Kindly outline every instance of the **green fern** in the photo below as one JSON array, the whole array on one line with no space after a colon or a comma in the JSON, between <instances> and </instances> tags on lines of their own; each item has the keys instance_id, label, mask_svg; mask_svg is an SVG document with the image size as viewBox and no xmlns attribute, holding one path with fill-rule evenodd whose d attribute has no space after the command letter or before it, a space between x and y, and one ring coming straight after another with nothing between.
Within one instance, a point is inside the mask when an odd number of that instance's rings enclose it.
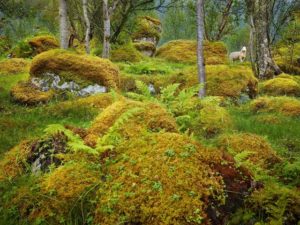
<instances>
[{"instance_id":1,"label":"green fern","mask_svg":"<svg viewBox=\"0 0 300 225\"><path fill-rule=\"evenodd\" d=\"M176 100L176 95L175 95L178 88L180 84L176 83L177 84L173 84L169 85L161 90L161 94L160 98L161 102L167 105L168 105L174 101Z\"/></svg>"},{"instance_id":2,"label":"green fern","mask_svg":"<svg viewBox=\"0 0 300 225\"><path fill-rule=\"evenodd\" d=\"M147 97L152 97L151 93L147 85L141 81L137 80L136 81L136 86L138 91L143 95Z\"/></svg>"},{"instance_id":3,"label":"green fern","mask_svg":"<svg viewBox=\"0 0 300 225\"><path fill-rule=\"evenodd\" d=\"M97 150L94 149L84 144L84 141L77 135L76 135L71 131L67 129L63 126L59 124L52 124L54 125L49 125L44 131L46 135L53 135L59 132L62 132L67 136L68 140L67 145L71 150L75 152L80 151L91 154L98 154Z\"/></svg>"}]
</instances>

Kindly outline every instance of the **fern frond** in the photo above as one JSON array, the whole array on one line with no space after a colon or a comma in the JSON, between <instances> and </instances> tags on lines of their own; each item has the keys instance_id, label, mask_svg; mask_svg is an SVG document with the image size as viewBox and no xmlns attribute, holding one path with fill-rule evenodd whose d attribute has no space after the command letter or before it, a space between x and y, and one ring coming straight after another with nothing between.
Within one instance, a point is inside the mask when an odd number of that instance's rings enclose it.
<instances>
[{"instance_id":1,"label":"fern frond","mask_svg":"<svg viewBox=\"0 0 300 225\"><path fill-rule=\"evenodd\" d=\"M170 104L170 102L175 100L176 96L175 97L176 91L178 88L180 84L176 83L174 84L169 85L161 90L161 94L160 98L162 102L166 104Z\"/></svg>"},{"instance_id":2,"label":"fern frond","mask_svg":"<svg viewBox=\"0 0 300 225\"><path fill-rule=\"evenodd\" d=\"M143 82L142 81L136 80L135 85L136 83L137 90L143 95L147 97L151 97L151 93L148 86Z\"/></svg>"}]
</instances>

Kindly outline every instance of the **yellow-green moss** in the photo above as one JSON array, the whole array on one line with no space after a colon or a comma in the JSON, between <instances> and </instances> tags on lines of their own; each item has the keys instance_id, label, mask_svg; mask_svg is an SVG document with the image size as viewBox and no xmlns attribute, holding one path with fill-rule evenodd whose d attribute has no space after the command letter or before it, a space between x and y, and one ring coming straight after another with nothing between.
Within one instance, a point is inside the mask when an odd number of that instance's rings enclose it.
<instances>
[{"instance_id":1,"label":"yellow-green moss","mask_svg":"<svg viewBox=\"0 0 300 225\"><path fill-rule=\"evenodd\" d=\"M80 79L84 81L97 83L105 86L111 88L117 88L119 81L119 71L117 67L107 59L85 55L80 55L64 50L51 50L38 55L34 58L31 65L30 72L31 76L36 77L42 76L46 72L51 72L59 75L64 78L68 80L76 79Z\"/></svg>"},{"instance_id":2,"label":"yellow-green moss","mask_svg":"<svg viewBox=\"0 0 300 225\"><path fill-rule=\"evenodd\" d=\"M252 111L257 113L262 112L276 112L281 113L288 116L300 116L300 102L298 99L290 97L261 97L251 102L250 106Z\"/></svg>"},{"instance_id":3,"label":"yellow-green moss","mask_svg":"<svg viewBox=\"0 0 300 225\"><path fill-rule=\"evenodd\" d=\"M132 38L134 41L139 39L147 37L148 38L155 38L157 43L160 38L161 29L161 25L160 21L154 18L148 16L144 16L139 18L138 19L137 29L135 33L133 33Z\"/></svg>"},{"instance_id":4,"label":"yellow-green moss","mask_svg":"<svg viewBox=\"0 0 300 225\"><path fill-rule=\"evenodd\" d=\"M29 71L29 68L30 62L24 59L20 58L11 58L13 59L8 59L1 61L0 62L0 75L3 74L3 75L10 74L25 73Z\"/></svg>"},{"instance_id":5,"label":"yellow-green moss","mask_svg":"<svg viewBox=\"0 0 300 225\"><path fill-rule=\"evenodd\" d=\"M262 137L254 134L248 133L236 133L238 134L223 135L219 140L219 144L232 154L235 156L239 154L243 153L247 155L244 160L248 159L254 165L258 165L263 168L268 168L274 166L274 164L281 161L274 151L269 143Z\"/></svg>"},{"instance_id":6,"label":"yellow-green moss","mask_svg":"<svg viewBox=\"0 0 300 225\"><path fill-rule=\"evenodd\" d=\"M88 131L88 134L85 140L86 143L92 146L96 145L98 139L107 133L120 117L130 110L134 108L138 110L135 114L128 118L125 124L120 124L117 128L122 134L123 137L135 137L140 135L143 131L148 130L157 131L163 129L167 131L177 131L176 122L166 110L160 106L152 103L146 104L139 102L127 100L123 99L114 103L99 114Z\"/></svg>"},{"instance_id":7,"label":"yellow-green moss","mask_svg":"<svg viewBox=\"0 0 300 225\"><path fill-rule=\"evenodd\" d=\"M11 90L11 95L12 97L16 102L28 105L35 105L41 103L46 103L51 100L54 96L54 92L53 91L49 91L45 92L41 91L34 85L29 82L21 82L14 86Z\"/></svg>"},{"instance_id":8,"label":"yellow-green moss","mask_svg":"<svg viewBox=\"0 0 300 225\"><path fill-rule=\"evenodd\" d=\"M217 102L207 100L201 102L202 108L200 111L199 119L200 119L198 127L199 128L198 133L201 129L203 134L207 137L211 137L221 133L232 128L232 121L229 114L225 108L224 107L220 107Z\"/></svg>"},{"instance_id":9,"label":"yellow-green moss","mask_svg":"<svg viewBox=\"0 0 300 225\"><path fill-rule=\"evenodd\" d=\"M42 53L42 52L57 48L59 47L59 41L53 36L47 35L43 35L41 36L37 36L32 38L28 40L29 45L31 46L34 52L34 56L35 55Z\"/></svg>"},{"instance_id":10,"label":"yellow-green moss","mask_svg":"<svg viewBox=\"0 0 300 225\"><path fill-rule=\"evenodd\" d=\"M298 83L293 79L290 77L284 76L286 77L280 76L282 77L277 77L273 79L263 82L260 89L262 93L272 96L288 95L289 96L300 96L300 83Z\"/></svg>"},{"instance_id":11,"label":"yellow-green moss","mask_svg":"<svg viewBox=\"0 0 300 225\"><path fill-rule=\"evenodd\" d=\"M171 41L167 43L161 47L157 50L156 56L167 60L172 62L191 63L196 63L197 57L197 42L189 40L174 40L176 41ZM204 52L205 64L208 65L226 64L228 59L227 58L227 51L225 45L221 42L210 42L204 41Z\"/></svg>"},{"instance_id":12,"label":"yellow-green moss","mask_svg":"<svg viewBox=\"0 0 300 225\"><path fill-rule=\"evenodd\" d=\"M30 150L28 142L24 141L4 154L3 158L0 161L0 181L9 180L14 178L24 173L24 172L26 165L26 161L28 156L30 152Z\"/></svg>"},{"instance_id":13,"label":"yellow-green moss","mask_svg":"<svg viewBox=\"0 0 300 225\"><path fill-rule=\"evenodd\" d=\"M155 52L156 48L156 47L152 42L148 42L142 41L143 42L138 42L133 44L136 49L140 51L151 51Z\"/></svg>"},{"instance_id":14,"label":"yellow-green moss","mask_svg":"<svg viewBox=\"0 0 300 225\"><path fill-rule=\"evenodd\" d=\"M247 94L251 97L255 97L258 92L258 80L254 75L250 67L237 65L232 66L228 65L212 65L206 66L207 86L207 94L213 96L219 96L237 98L243 93ZM144 76L140 75L138 76L122 75L121 80L121 86L123 90L129 91L134 90L135 86L135 80L137 79L142 81L147 84L152 84L155 86L156 90L160 90L161 87L165 87L173 83L179 83L181 88L185 88L194 86L199 83L197 73L197 68L193 67L184 71L183 72L171 75L158 75Z\"/></svg>"},{"instance_id":15,"label":"yellow-green moss","mask_svg":"<svg viewBox=\"0 0 300 225\"><path fill-rule=\"evenodd\" d=\"M142 56L140 52L136 50L134 46L131 44L126 44L128 45L118 47L117 49L113 49L111 52L111 59L112 61L123 62L138 62L142 60Z\"/></svg>"},{"instance_id":16,"label":"yellow-green moss","mask_svg":"<svg viewBox=\"0 0 300 225\"><path fill-rule=\"evenodd\" d=\"M94 222L97 224L118 224L126 221L130 224L172 224L176 225L195 224L209 224L209 219L206 210L209 204L207 199L212 199L218 196L217 204L222 204L223 199L222 188L222 181L215 172L209 167L209 162L220 162L220 155L215 155L216 151L210 151L195 143L187 137L179 134L171 133L161 133L148 136L141 136L133 140L126 141L118 148L119 156L115 163L107 168L110 177L100 188L98 194L99 201Z\"/></svg>"}]
</instances>

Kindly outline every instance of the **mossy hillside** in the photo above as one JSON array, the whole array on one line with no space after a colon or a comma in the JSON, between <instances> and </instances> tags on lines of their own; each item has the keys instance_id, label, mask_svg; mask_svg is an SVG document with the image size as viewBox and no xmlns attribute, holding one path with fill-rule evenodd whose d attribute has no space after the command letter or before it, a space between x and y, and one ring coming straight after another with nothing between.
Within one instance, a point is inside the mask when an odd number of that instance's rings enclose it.
<instances>
[{"instance_id":1,"label":"mossy hillside","mask_svg":"<svg viewBox=\"0 0 300 225\"><path fill-rule=\"evenodd\" d=\"M140 102L128 100L124 99L116 102L107 108L102 112L99 115L95 120L92 125L88 130L88 134L85 139L86 143L92 146L96 145L99 139L109 132L110 127L114 126L113 127L120 132L122 137L130 138L138 136L142 133L148 130L155 132L162 130L171 131L177 131L177 127L175 119L163 108L160 106L152 103L146 104ZM118 127L115 127L117 123Z\"/></svg>"},{"instance_id":2,"label":"mossy hillside","mask_svg":"<svg viewBox=\"0 0 300 225\"><path fill-rule=\"evenodd\" d=\"M14 101L15 101L22 104L29 105L33 105L46 103L50 101L54 96L54 92L50 90L50 91L45 92L41 91L33 84L29 82L21 82L14 86L11 90L11 95Z\"/></svg>"},{"instance_id":3,"label":"mossy hillside","mask_svg":"<svg viewBox=\"0 0 300 225\"><path fill-rule=\"evenodd\" d=\"M30 62L30 61L20 58L13 58L11 59L7 59L0 61L0 75L7 75L20 73L24 73L29 72Z\"/></svg>"},{"instance_id":4,"label":"mossy hillside","mask_svg":"<svg viewBox=\"0 0 300 225\"><path fill-rule=\"evenodd\" d=\"M112 61L121 62L139 62L142 60L142 56L140 52L136 50L136 49L131 43L123 46L114 47L116 48L111 51L111 59Z\"/></svg>"},{"instance_id":5,"label":"mossy hillside","mask_svg":"<svg viewBox=\"0 0 300 225\"><path fill-rule=\"evenodd\" d=\"M59 43L57 39L53 36L49 35L39 35L41 36L30 37L25 39L21 41L12 49L12 53L13 57L27 58L31 58L45 51L58 48L59 47Z\"/></svg>"},{"instance_id":6,"label":"mossy hillside","mask_svg":"<svg viewBox=\"0 0 300 225\"><path fill-rule=\"evenodd\" d=\"M300 102L298 99L290 97L260 97L252 102L250 106L252 111L256 113L267 112L274 112L281 113L288 116L292 116L299 117L300 115Z\"/></svg>"},{"instance_id":7,"label":"mossy hillside","mask_svg":"<svg viewBox=\"0 0 300 225\"><path fill-rule=\"evenodd\" d=\"M177 40L166 43L157 50L156 57L164 58L169 61L174 62L190 63L191 64L196 63L197 55L197 42L189 40ZM209 42L205 41L204 44L204 52L205 64L208 65L227 64L227 51L225 45L221 42Z\"/></svg>"},{"instance_id":8,"label":"mossy hillside","mask_svg":"<svg viewBox=\"0 0 300 225\"><path fill-rule=\"evenodd\" d=\"M47 72L55 73L56 74L67 80L80 80L83 82L81 84L93 82L110 88L117 88L119 84L119 71L118 67L111 63L109 60L91 56L83 55L79 55L68 51L62 50L51 50L40 54L33 59L31 64L30 73L32 77L40 77Z\"/></svg>"},{"instance_id":9,"label":"mossy hillside","mask_svg":"<svg viewBox=\"0 0 300 225\"><path fill-rule=\"evenodd\" d=\"M261 84L260 91L261 93L266 94L272 96L288 95L289 96L300 96L300 82L296 79L298 78L293 78L292 76L286 75L281 75L281 76L264 82Z\"/></svg>"}]
</instances>

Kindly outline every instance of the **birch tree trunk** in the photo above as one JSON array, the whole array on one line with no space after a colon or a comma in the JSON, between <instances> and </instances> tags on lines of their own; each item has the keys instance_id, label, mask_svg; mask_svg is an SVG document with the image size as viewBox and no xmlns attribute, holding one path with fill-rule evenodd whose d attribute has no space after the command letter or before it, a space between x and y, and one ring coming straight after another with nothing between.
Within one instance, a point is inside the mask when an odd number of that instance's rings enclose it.
<instances>
[{"instance_id":1,"label":"birch tree trunk","mask_svg":"<svg viewBox=\"0 0 300 225\"><path fill-rule=\"evenodd\" d=\"M204 35L205 31L204 24L204 0L197 0L197 37L198 41L197 54L198 75L198 77L199 81L202 86L199 91L199 97L201 98L205 97L206 93L206 86L205 88L206 82L205 68L204 57Z\"/></svg>"},{"instance_id":2,"label":"birch tree trunk","mask_svg":"<svg viewBox=\"0 0 300 225\"><path fill-rule=\"evenodd\" d=\"M270 48L269 35L269 26L271 21L270 18L271 2L268 0L247 0L250 17L251 35L250 33L251 44L250 42L251 48L251 55L254 71L257 77L261 79L265 79L272 78L276 75L280 74L281 72L280 68L276 64L273 59Z\"/></svg>"},{"instance_id":3,"label":"birch tree trunk","mask_svg":"<svg viewBox=\"0 0 300 225\"><path fill-rule=\"evenodd\" d=\"M91 28L90 21L88 15L88 0L83 0L83 11L86 28L85 39L85 45L86 53L89 54L90 54L90 38Z\"/></svg>"},{"instance_id":4,"label":"birch tree trunk","mask_svg":"<svg viewBox=\"0 0 300 225\"><path fill-rule=\"evenodd\" d=\"M108 2L108 0L103 0L103 10L104 28L103 46L102 58L109 58L110 54L110 43L111 29L110 12Z\"/></svg>"},{"instance_id":5,"label":"birch tree trunk","mask_svg":"<svg viewBox=\"0 0 300 225\"><path fill-rule=\"evenodd\" d=\"M59 3L60 3L59 6L60 26L60 45L62 49L66 49L68 48L69 36L68 17L67 12L67 4L66 0L60 0Z\"/></svg>"}]
</instances>

